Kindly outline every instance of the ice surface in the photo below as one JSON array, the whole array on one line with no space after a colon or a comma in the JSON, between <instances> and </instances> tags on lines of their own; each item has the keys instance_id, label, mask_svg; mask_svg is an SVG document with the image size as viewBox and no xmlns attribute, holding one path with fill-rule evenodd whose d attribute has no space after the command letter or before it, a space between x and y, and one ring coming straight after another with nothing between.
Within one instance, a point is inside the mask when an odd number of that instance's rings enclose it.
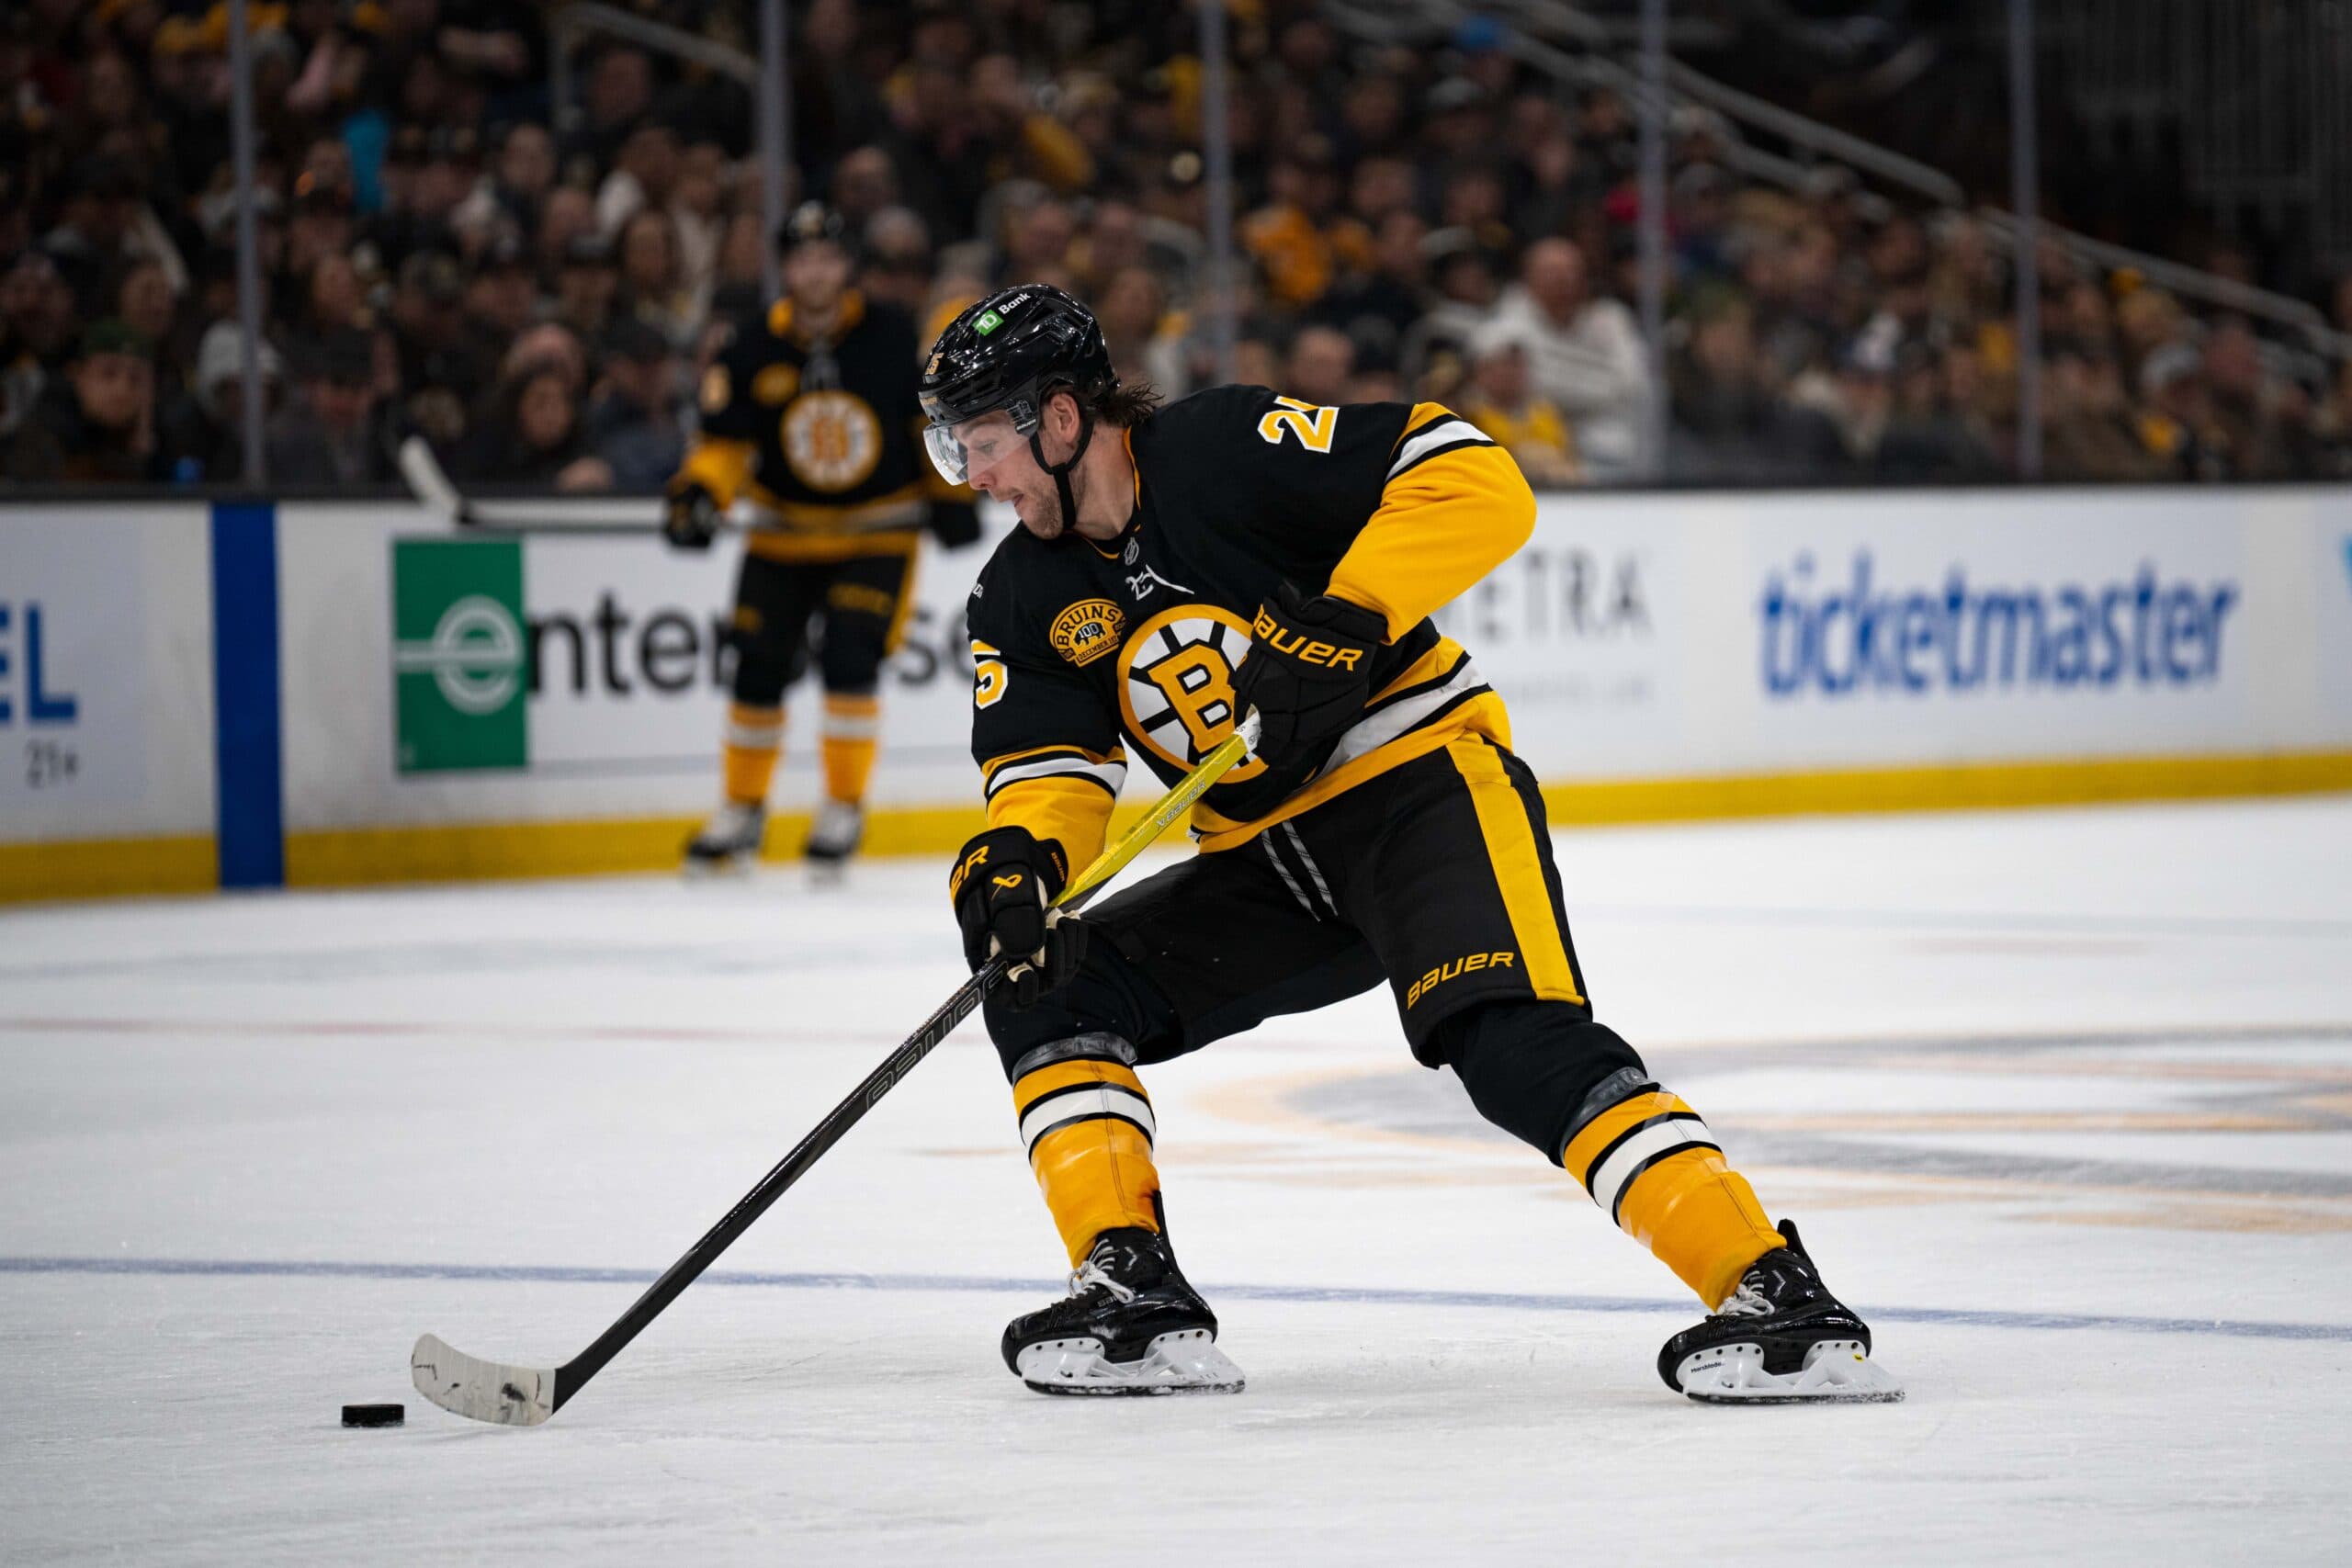
<instances>
[{"instance_id":1,"label":"ice surface","mask_svg":"<svg viewBox=\"0 0 2352 1568\"><path fill-rule=\"evenodd\" d=\"M1073 1403L1026 1394L996 1357L1001 1324L1057 1288L1061 1256L1015 1145L1002 1078L975 1024L941 1050L571 1406L535 1431L470 1427L408 1389L408 1347L428 1329L475 1356L549 1366L579 1349L961 978L937 863L874 863L821 895L786 868L745 885L629 880L28 908L0 915L0 1561L277 1564L1110 1562L2342 1562L2352 1517L2341 1409L2352 1372L2352 800L1609 830L1560 839L1577 942L1602 1010L1710 1120L1774 1213L1797 1216L1834 1286L1870 1315L1907 1404L1822 1410L1703 1410L1666 1392L1652 1361L1695 1305L1557 1173L1476 1121L1450 1078L1412 1066L1381 998L1270 1026L1151 1073L1175 1237L1250 1386L1229 1400ZM341 1403L405 1399L404 1429L345 1431Z\"/></svg>"}]
</instances>

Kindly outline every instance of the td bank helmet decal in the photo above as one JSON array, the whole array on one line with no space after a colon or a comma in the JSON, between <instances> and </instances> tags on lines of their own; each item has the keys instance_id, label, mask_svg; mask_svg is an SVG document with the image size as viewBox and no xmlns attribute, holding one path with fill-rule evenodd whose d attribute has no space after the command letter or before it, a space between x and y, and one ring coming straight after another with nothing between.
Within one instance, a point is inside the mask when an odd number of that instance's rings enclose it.
<instances>
[{"instance_id":1,"label":"td bank helmet decal","mask_svg":"<svg viewBox=\"0 0 2352 1568\"><path fill-rule=\"evenodd\" d=\"M1121 647L1118 668L1121 708L1128 729L1152 754L1177 768L1193 768L1232 732L1235 721L1232 673L1251 645L1248 622L1235 613L1215 605L1193 604L1170 608L1146 621ZM1237 783L1261 775L1265 764L1253 758L1236 767L1226 778Z\"/></svg>"}]
</instances>

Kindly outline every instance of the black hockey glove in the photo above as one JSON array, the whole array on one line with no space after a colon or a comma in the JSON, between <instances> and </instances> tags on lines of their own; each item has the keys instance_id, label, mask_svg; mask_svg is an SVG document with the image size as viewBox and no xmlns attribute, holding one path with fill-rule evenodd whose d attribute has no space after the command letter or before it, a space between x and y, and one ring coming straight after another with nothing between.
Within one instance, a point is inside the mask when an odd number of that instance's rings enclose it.
<instances>
[{"instance_id":1,"label":"black hockey glove","mask_svg":"<svg viewBox=\"0 0 2352 1568\"><path fill-rule=\"evenodd\" d=\"M974 503L955 502L934 502L931 506L930 522L931 530L943 547L949 549L961 548L978 542L981 536L977 507Z\"/></svg>"},{"instance_id":2,"label":"black hockey glove","mask_svg":"<svg viewBox=\"0 0 2352 1568\"><path fill-rule=\"evenodd\" d=\"M1013 984L1013 1007L1024 1010L1073 977L1084 953L1087 928L1078 919L1050 907L1068 879L1067 861L1057 841L1038 840L1023 827L1003 827L984 832L967 842L951 876L951 897L962 931L967 960L975 972L999 953L1016 956L1006 976Z\"/></svg>"},{"instance_id":3,"label":"black hockey glove","mask_svg":"<svg viewBox=\"0 0 2352 1568\"><path fill-rule=\"evenodd\" d=\"M1371 692L1371 660L1385 640L1385 622L1377 613L1327 595L1302 602L1295 587L1283 583L1273 604L1261 605L1251 629L1252 646L1233 677L1237 713L1243 717L1254 707L1263 722L1256 755L1274 773L1306 764L1358 719Z\"/></svg>"},{"instance_id":4,"label":"black hockey glove","mask_svg":"<svg viewBox=\"0 0 2352 1568\"><path fill-rule=\"evenodd\" d=\"M689 482L671 491L666 500L662 531L667 541L675 547L698 551L709 548L719 529L722 511L711 491L698 483Z\"/></svg>"}]
</instances>

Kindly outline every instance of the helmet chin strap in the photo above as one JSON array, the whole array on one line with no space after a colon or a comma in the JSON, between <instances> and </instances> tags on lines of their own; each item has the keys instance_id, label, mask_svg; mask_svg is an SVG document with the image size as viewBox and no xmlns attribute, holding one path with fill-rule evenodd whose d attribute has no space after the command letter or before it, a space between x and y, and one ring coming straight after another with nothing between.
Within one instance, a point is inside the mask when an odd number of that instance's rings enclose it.
<instances>
[{"instance_id":1,"label":"helmet chin strap","mask_svg":"<svg viewBox=\"0 0 2352 1568\"><path fill-rule=\"evenodd\" d=\"M1081 407L1080 433L1072 455L1059 465L1047 462L1042 447L1042 420L1031 435L1029 443L1033 456L1038 466L1054 479L1061 506L1064 530L1075 533L1078 526L1078 508L1069 477L1090 445L1093 421L1091 412Z\"/></svg>"}]
</instances>

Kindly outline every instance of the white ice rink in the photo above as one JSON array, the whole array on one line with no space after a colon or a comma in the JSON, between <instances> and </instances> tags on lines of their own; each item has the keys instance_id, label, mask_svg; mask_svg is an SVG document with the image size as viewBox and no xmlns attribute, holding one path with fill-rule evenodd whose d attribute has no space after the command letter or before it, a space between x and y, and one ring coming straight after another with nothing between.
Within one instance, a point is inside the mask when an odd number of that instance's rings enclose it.
<instances>
[{"instance_id":1,"label":"white ice rink","mask_svg":"<svg viewBox=\"0 0 2352 1568\"><path fill-rule=\"evenodd\" d=\"M747 884L692 888L656 879L113 904L0 913L0 1562L267 1564L1298 1562L2337 1562L2352 1552L2352 798L2301 802L1579 832L1559 840L1577 939L1601 1010L1709 1120L1774 1213L1798 1217L1832 1286L1867 1314L1910 1399L1899 1406L1720 1411L1671 1396L1652 1363L1696 1304L1554 1169L1476 1121L1451 1078L1412 1066L1383 997L1275 1024L1151 1073L1174 1237L1251 1384L1234 1399L1065 1402L1027 1394L997 1359L1001 1323L1058 1290L1059 1248L1014 1143L1008 1092L976 1022L931 1059L576 1402L541 1429L469 1427L408 1388L407 1348L426 1329L477 1355L552 1365L584 1345L961 978L939 863L872 863L846 891L812 894L788 866ZM404 1430L343 1431L340 1403L406 1402Z\"/></svg>"}]
</instances>

